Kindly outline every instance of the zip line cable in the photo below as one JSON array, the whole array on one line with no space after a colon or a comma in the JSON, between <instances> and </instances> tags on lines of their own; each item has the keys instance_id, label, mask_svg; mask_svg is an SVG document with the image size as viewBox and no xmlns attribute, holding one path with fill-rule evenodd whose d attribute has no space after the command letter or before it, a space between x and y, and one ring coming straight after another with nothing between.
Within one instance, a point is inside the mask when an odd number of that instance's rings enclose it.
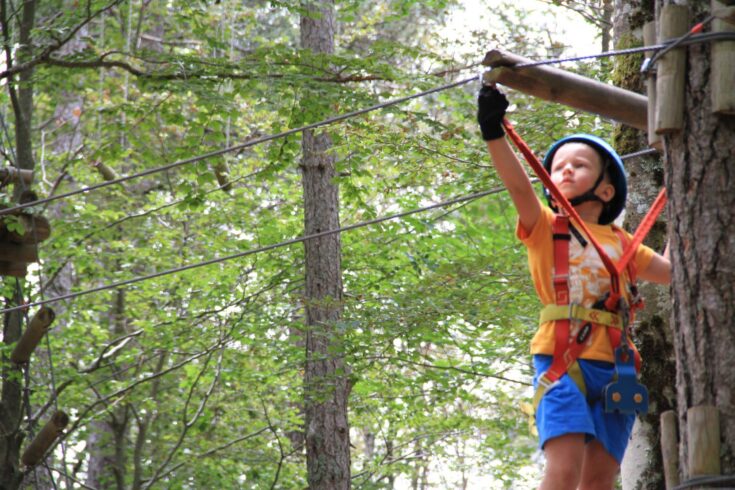
<instances>
[{"instance_id":1,"label":"zip line cable","mask_svg":"<svg viewBox=\"0 0 735 490\"><path fill-rule=\"evenodd\" d=\"M362 109L336 116L314 123L278 133L256 138L242 143L193 157L176 161L169 164L144 171L68 192L18 205L0 210L0 216L9 214L18 210L89 192L112 185L119 184L137 178L169 170L181 166L244 149L305 131L332 124L364 114L414 99L459 86L475 81L477 76L465 79L440 86L421 92L400 98L391 100Z\"/></svg>"},{"instance_id":2,"label":"zip line cable","mask_svg":"<svg viewBox=\"0 0 735 490\"><path fill-rule=\"evenodd\" d=\"M418 213L478 199L485 196L506 191L504 186L495 188L455 198L419 208L377 218L334 229L292 239L226 256L175 268L114 283L42 300L0 310L1 314L57 302L125 286L197 268L224 262L235 259L264 252L309 240L368 226ZM621 159L625 160L658 152L654 149L647 149L641 151L621 156ZM533 179L532 183L538 182L537 178Z\"/></svg>"},{"instance_id":3,"label":"zip line cable","mask_svg":"<svg viewBox=\"0 0 735 490\"><path fill-rule=\"evenodd\" d=\"M180 160L161 166L75 190L2 209L0 209L0 216L6 215L19 210L94 191L102 188L165 171L189 164L241 150L308 130L337 123L364 114L428 95L464 85L477 79L475 76L443 85L407 96L391 100L310 124L278 133L256 138L240 144L219 149L211 152ZM605 57L622 55L662 49L672 45L678 45L682 46L716 40L735 40L735 33L727 32L711 33L683 36L686 39L676 38L661 44L637 48L626 49L574 57L549 59L514 65L514 69Z\"/></svg>"},{"instance_id":4,"label":"zip line cable","mask_svg":"<svg viewBox=\"0 0 735 490\"><path fill-rule=\"evenodd\" d=\"M6 215L14 211L46 203L99 189L206 159L257 145L263 143L345 120L353 117L469 83L478 78L474 76L400 98L391 100L362 109L282 132L261 137L239 144L144 171L69 192L21 204L0 210L0 216ZM306 236L224 257L217 258L111 284L0 310L0 314L60 301L124 286L188 270L231 260L320 237L366 226L424 211L471 200L502 191L502 188L481 192L417 209ZM735 38L735 33L710 33L684 36L684 40L677 38L663 44L568 58L559 58L513 65L517 68L536 66L608 56L614 56L666 48L670 45L685 45L722 38L721 34L725 34L727 39ZM653 148L620 157L624 159L655 153Z\"/></svg>"},{"instance_id":5,"label":"zip line cable","mask_svg":"<svg viewBox=\"0 0 735 490\"><path fill-rule=\"evenodd\" d=\"M57 302L125 286L152 279L223 262L256 254L326 236L380 223L386 221L400 218L417 213L477 199L492 194L503 192L505 187L499 187L433 204L428 206L381 217L330 230L299 237L230 255L167 270L85 290L59 296L0 310L0 314Z\"/></svg>"},{"instance_id":6,"label":"zip line cable","mask_svg":"<svg viewBox=\"0 0 735 490\"><path fill-rule=\"evenodd\" d=\"M622 160L626 160L639 157L653 154L659 151L652 148L643 150L632 153L625 154L620 157ZM438 206L442 204L447 205L453 204L455 203L462 202L460 199L459 201L455 201L444 203L440 203L436 205L431 206ZM425 207L420 209L411 211L407 211L406 213L410 214L415 212L424 211ZM46 285L52 282L56 275L54 274L47 282L46 280ZM471 196L467 196L464 202L467 202L475 198ZM28 307L38 305L35 303L27 305L23 305L23 307ZM530 180L534 184L540 181L535 178ZM54 298L54 301L59 301L63 299L70 299L68 298ZM42 294L40 304L45 304L43 295ZM388 219L401 217L397 215L384 219ZM310 238L316 238L314 237L307 237L303 239L306 240ZM179 270L170 273L181 272ZM354 225L355 229L358 226ZM193 264L194 267L197 264ZM479 197L484 197L482 196L476 196ZM504 188L500 190L505 190ZM368 224L373 224L372 222ZM367 226L366 224L362 226ZM235 256L231 258L236 258ZM432 208L427 208L430 209ZM207 264L202 264L205 265ZM137 282L139 281L134 281ZM113 286L116 287L118 286Z\"/></svg>"}]
</instances>

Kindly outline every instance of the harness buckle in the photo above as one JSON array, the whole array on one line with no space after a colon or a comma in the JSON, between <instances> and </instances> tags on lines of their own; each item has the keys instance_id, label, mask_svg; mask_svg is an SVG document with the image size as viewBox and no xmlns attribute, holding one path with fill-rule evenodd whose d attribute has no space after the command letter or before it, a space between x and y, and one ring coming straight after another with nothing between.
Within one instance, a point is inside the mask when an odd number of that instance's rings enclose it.
<instances>
[{"instance_id":1,"label":"harness buckle","mask_svg":"<svg viewBox=\"0 0 735 490\"><path fill-rule=\"evenodd\" d=\"M538 389L543 388L544 392L547 392L553 387L559 383L558 379L554 381L549 380L546 376L546 371L537 379Z\"/></svg>"}]
</instances>

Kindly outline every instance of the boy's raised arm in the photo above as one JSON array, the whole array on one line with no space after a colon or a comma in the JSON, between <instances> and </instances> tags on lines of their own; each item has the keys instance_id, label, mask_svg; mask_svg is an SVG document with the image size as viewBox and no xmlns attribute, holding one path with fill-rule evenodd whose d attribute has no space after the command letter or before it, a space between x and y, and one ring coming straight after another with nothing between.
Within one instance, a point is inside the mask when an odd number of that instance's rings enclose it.
<instances>
[{"instance_id":1,"label":"boy's raised arm","mask_svg":"<svg viewBox=\"0 0 735 490\"><path fill-rule=\"evenodd\" d=\"M541 204L536 196L528 175L504 135L502 123L508 104L506 97L494 87L484 85L478 96L478 121L485 141L493 163L500 177L510 194L519 216L519 222L525 231L530 232L538 220L541 213Z\"/></svg>"}]
</instances>

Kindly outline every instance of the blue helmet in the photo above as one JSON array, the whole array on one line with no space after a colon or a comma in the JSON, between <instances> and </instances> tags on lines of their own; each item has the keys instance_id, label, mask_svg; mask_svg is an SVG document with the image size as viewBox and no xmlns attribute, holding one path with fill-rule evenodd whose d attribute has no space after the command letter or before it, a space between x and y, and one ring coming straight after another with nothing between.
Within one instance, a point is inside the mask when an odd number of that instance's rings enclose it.
<instances>
[{"instance_id":1,"label":"blue helmet","mask_svg":"<svg viewBox=\"0 0 735 490\"><path fill-rule=\"evenodd\" d=\"M606 203L599 218L599 224L608 224L613 222L624 209L627 197L627 181L622 160L618 154L607 142L596 136L587 134L575 134L556 141L547 152L543 162L544 168L550 173L553 158L557 150L566 143L577 142L587 144L596 150L601 159L603 171L594 186L585 193L570 200L573 206L589 200L598 199L594 192L604 176L606 171L615 189L615 194L611 201ZM548 189L544 188L544 193L551 207L556 211L556 207L552 203L552 197Z\"/></svg>"}]
</instances>

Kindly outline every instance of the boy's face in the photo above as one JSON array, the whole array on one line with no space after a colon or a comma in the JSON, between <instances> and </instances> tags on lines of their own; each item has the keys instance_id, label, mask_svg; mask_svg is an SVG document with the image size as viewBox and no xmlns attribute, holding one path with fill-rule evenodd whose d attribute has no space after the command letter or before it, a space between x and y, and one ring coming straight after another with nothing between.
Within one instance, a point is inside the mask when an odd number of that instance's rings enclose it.
<instances>
[{"instance_id":1,"label":"boy's face","mask_svg":"<svg viewBox=\"0 0 735 490\"><path fill-rule=\"evenodd\" d=\"M570 199L582 195L593 187L603 169L599 154L587 144L574 142L561 145L555 153L552 161L550 175L552 180L566 198ZM615 190L605 177L595 192L603 201L608 202L614 196Z\"/></svg>"}]
</instances>

